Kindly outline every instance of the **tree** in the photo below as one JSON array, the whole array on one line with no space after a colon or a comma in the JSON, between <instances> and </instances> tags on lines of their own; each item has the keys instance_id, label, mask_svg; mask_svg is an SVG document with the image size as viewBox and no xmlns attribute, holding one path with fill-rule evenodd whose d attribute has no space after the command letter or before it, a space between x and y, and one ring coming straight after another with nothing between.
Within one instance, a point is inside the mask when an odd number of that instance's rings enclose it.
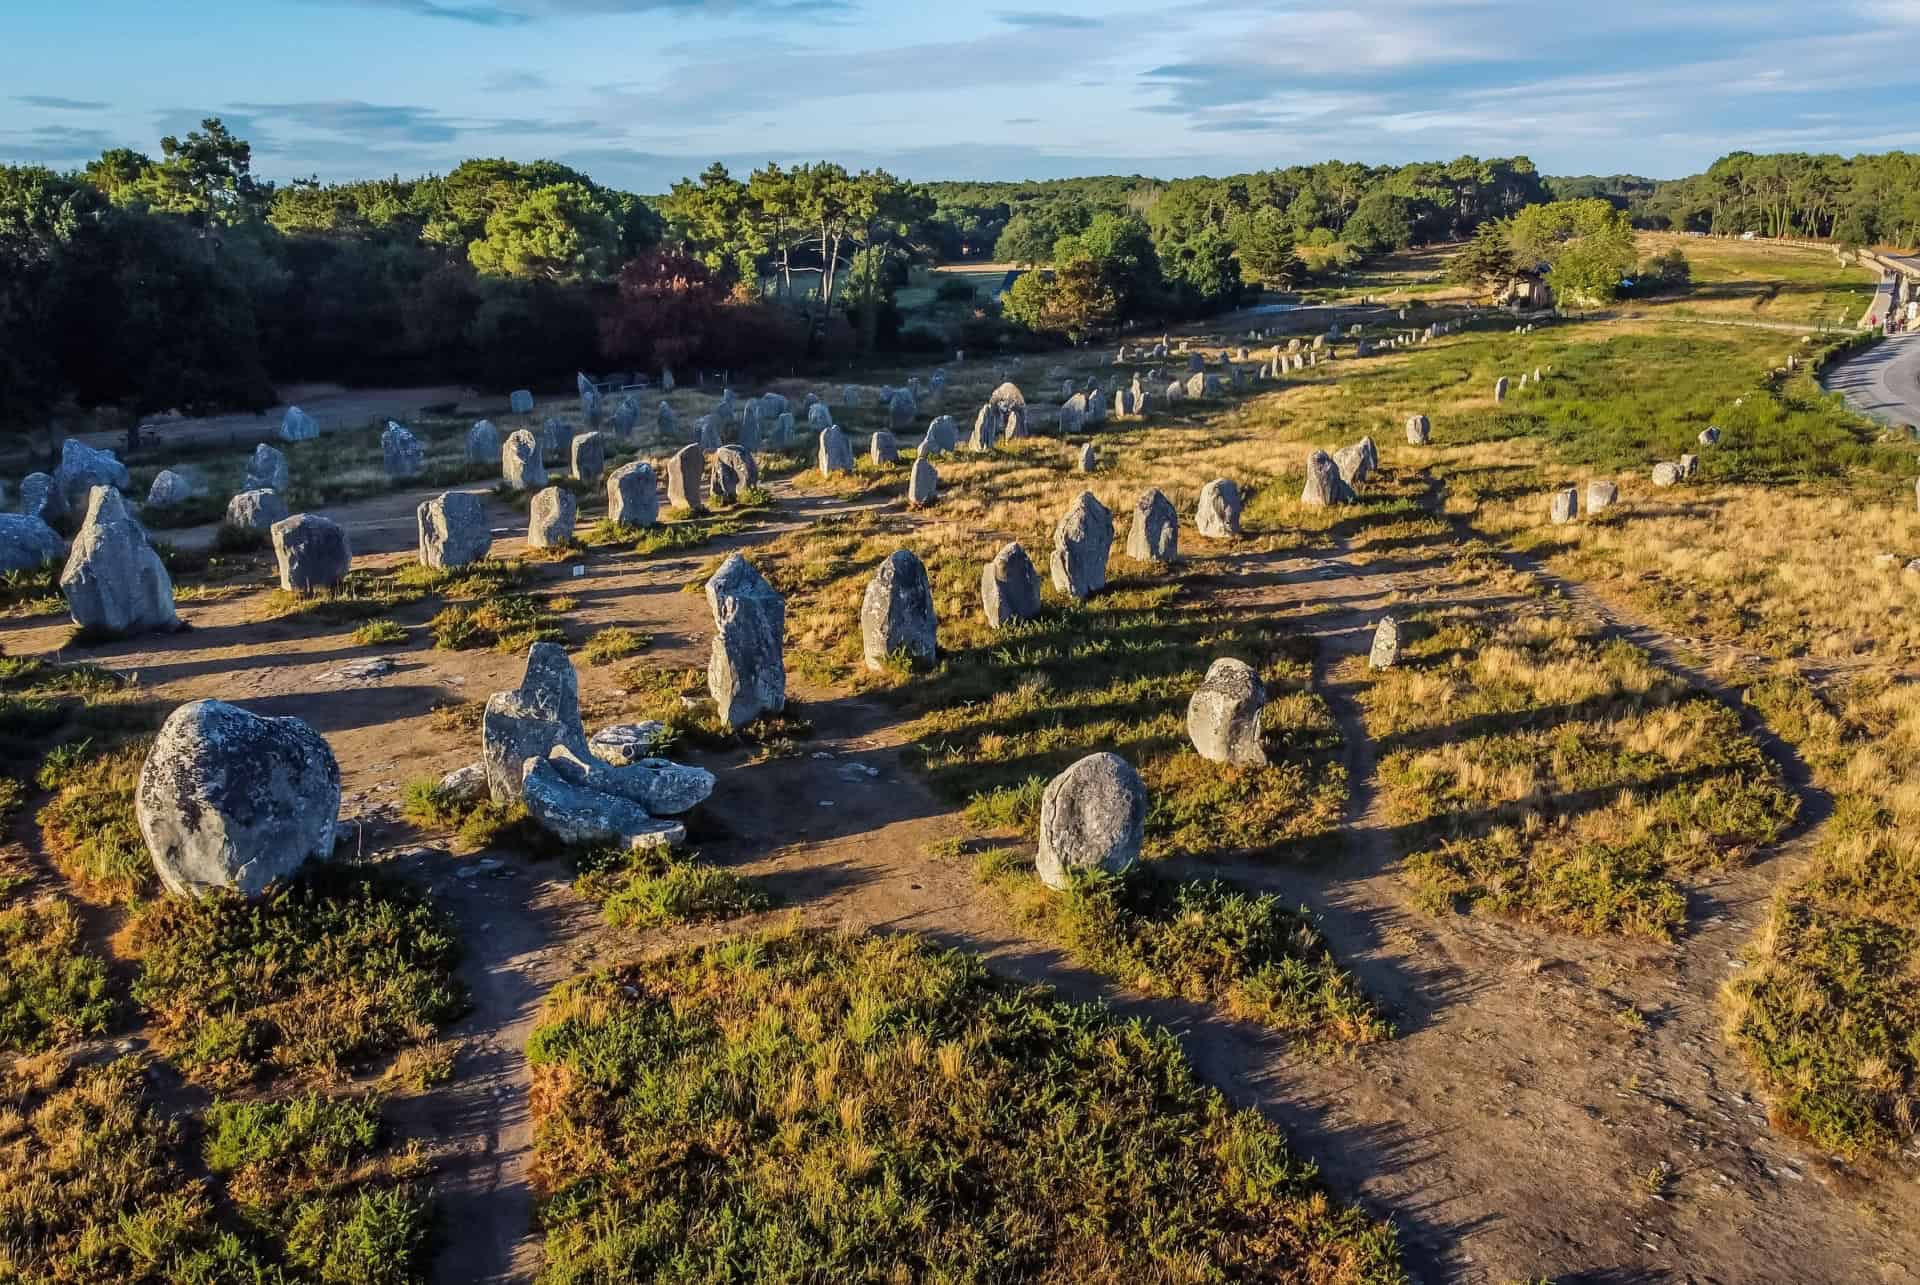
<instances>
[{"instance_id":1,"label":"tree","mask_svg":"<svg viewBox=\"0 0 1920 1285\"><path fill-rule=\"evenodd\" d=\"M727 298L727 289L704 262L683 252L654 250L625 264L619 275L616 295L599 316L601 351L611 362L630 367L682 366L703 349Z\"/></svg>"},{"instance_id":2,"label":"tree","mask_svg":"<svg viewBox=\"0 0 1920 1285\"><path fill-rule=\"evenodd\" d=\"M183 139L170 136L161 138L162 160L148 170L136 189L153 210L193 216L199 221L204 237L216 226L231 225L253 216L260 194L250 173L250 144L230 133L218 117L204 118L201 130L189 132Z\"/></svg>"},{"instance_id":3,"label":"tree","mask_svg":"<svg viewBox=\"0 0 1920 1285\"><path fill-rule=\"evenodd\" d=\"M1117 316L1118 300L1114 291L1103 278L1098 263L1085 255L1057 264L1050 274L1034 269L1017 278L1003 299L1003 314L1008 320L1032 330L1063 335L1076 344L1090 335L1113 324Z\"/></svg>"},{"instance_id":4,"label":"tree","mask_svg":"<svg viewBox=\"0 0 1920 1285\"><path fill-rule=\"evenodd\" d=\"M1027 266L1047 262L1053 243L1048 236L1048 229L1030 214L1020 213L1010 218L995 244L994 257L998 261Z\"/></svg>"},{"instance_id":5,"label":"tree","mask_svg":"<svg viewBox=\"0 0 1920 1285\"><path fill-rule=\"evenodd\" d=\"M1243 286L1232 243L1225 233L1204 227L1187 240L1159 247L1162 266L1168 281L1182 297L1183 305L1191 311L1211 311L1238 301Z\"/></svg>"},{"instance_id":6,"label":"tree","mask_svg":"<svg viewBox=\"0 0 1920 1285\"><path fill-rule=\"evenodd\" d=\"M125 205L139 199L140 186L154 166L148 155L123 147L104 150L100 157L85 166L83 175L87 182L100 191L115 205Z\"/></svg>"},{"instance_id":7,"label":"tree","mask_svg":"<svg viewBox=\"0 0 1920 1285\"><path fill-rule=\"evenodd\" d=\"M1506 235L1522 267L1543 261L1551 269L1554 290L1564 298L1606 303L1617 297L1623 279L1634 270L1637 259L1629 217L1604 199L1592 198L1526 207L1507 222Z\"/></svg>"},{"instance_id":8,"label":"tree","mask_svg":"<svg viewBox=\"0 0 1920 1285\"><path fill-rule=\"evenodd\" d=\"M1449 260L1446 274L1449 281L1486 287L1507 282L1517 274L1519 264L1507 237L1505 224L1499 220L1490 220L1480 226L1471 243Z\"/></svg>"},{"instance_id":9,"label":"tree","mask_svg":"<svg viewBox=\"0 0 1920 1285\"><path fill-rule=\"evenodd\" d=\"M514 206L497 209L487 220L485 236L467 246L469 261L483 274L573 283L605 273L618 247L615 222L595 193L578 183L564 183L536 189Z\"/></svg>"},{"instance_id":10,"label":"tree","mask_svg":"<svg viewBox=\"0 0 1920 1285\"><path fill-rule=\"evenodd\" d=\"M1292 226L1286 214L1277 207L1267 206L1246 219L1238 238L1238 256L1244 275L1275 289L1289 289L1304 272L1304 266L1296 252Z\"/></svg>"},{"instance_id":11,"label":"tree","mask_svg":"<svg viewBox=\"0 0 1920 1285\"><path fill-rule=\"evenodd\" d=\"M1407 248L1412 243L1413 223L1412 203L1406 198L1383 191L1373 191L1360 200L1343 228L1344 238L1367 254Z\"/></svg>"}]
</instances>

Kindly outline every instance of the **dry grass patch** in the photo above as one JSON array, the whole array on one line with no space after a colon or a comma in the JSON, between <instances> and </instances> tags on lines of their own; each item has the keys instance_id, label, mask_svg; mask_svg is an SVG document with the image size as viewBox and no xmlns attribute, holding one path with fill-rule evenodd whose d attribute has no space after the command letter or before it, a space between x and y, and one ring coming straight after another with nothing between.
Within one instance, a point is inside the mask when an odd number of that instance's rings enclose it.
<instances>
[{"instance_id":1,"label":"dry grass patch","mask_svg":"<svg viewBox=\"0 0 1920 1285\"><path fill-rule=\"evenodd\" d=\"M700 862L696 854L664 853L654 849L639 851L613 849L582 853L578 863L581 872L575 890L601 906L606 923L614 927L649 928L672 924L712 922L764 911L773 903L758 881Z\"/></svg>"}]
</instances>

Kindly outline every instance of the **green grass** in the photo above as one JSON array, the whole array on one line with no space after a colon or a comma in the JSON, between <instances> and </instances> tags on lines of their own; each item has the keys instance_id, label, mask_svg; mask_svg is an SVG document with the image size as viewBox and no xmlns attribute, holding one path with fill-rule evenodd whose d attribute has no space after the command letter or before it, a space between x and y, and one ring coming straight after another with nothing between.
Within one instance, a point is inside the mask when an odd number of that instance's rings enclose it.
<instances>
[{"instance_id":1,"label":"green grass","mask_svg":"<svg viewBox=\"0 0 1920 1285\"><path fill-rule=\"evenodd\" d=\"M632 543L632 552L643 557L675 554L704 546L717 540L739 534L747 530L747 523L735 514L685 518L663 522L655 526L642 529Z\"/></svg>"},{"instance_id":2,"label":"green grass","mask_svg":"<svg viewBox=\"0 0 1920 1285\"><path fill-rule=\"evenodd\" d=\"M652 849L637 852L618 849L585 855L575 890L601 906L605 920L612 927L648 928L672 924L720 921L766 910L773 904L756 880L698 862L697 856L668 853Z\"/></svg>"},{"instance_id":3,"label":"green grass","mask_svg":"<svg viewBox=\"0 0 1920 1285\"><path fill-rule=\"evenodd\" d=\"M541 595L509 593L470 604L454 604L443 609L427 624L438 649L449 650L487 648L502 652L520 652L539 641L564 642L565 636L556 617L554 600Z\"/></svg>"},{"instance_id":4,"label":"green grass","mask_svg":"<svg viewBox=\"0 0 1920 1285\"><path fill-rule=\"evenodd\" d=\"M909 937L855 938L799 933L738 939L592 975L555 991L528 1046L535 1077L536 1165L549 1283L603 1280L935 1280L963 1267L967 1279L1095 1283L1168 1279L1307 1282L1401 1282L1391 1228L1328 1199L1314 1172L1258 1113L1235 1109L1196 1079L1168 1034L989 978L977 958L928 950Z\"/></svg>"},{"instance_id":5,"label":"green grass","mask_svg":"<svg viewBox=\"0 0 1920 1285\"><path fill-rule=\"evenodd\" d=\"M982 853L975 866L981 879L1010 902L1021 924L1067 947L1076 961L1122 983L1152 994L1219 1004L1229 1015L1298 1036L1321 1050L1387 1040L1392 1029L1333 956L1308 911L1288 908L1273 896L1250 894L1219 880L1174 881L1140 866L1123 875L1078 875L1070 888L1056 892L1039 883L1028 856L1003 848Z\"/></svg>"},{"instance_id":6,"label":"green grass","mask_svg":"<svg viewBox=\"0 0 1920 1285\"><path fill-rule=\"evenodd\" d=\"M351 636L352 643L359 646L390 646L404 644L407 638L407 631L405 627L391 620L376 620L356 628Z\"/></svg>"},{"instance_id":7,"label":"green grass","mask_svg":"<svg viewBox=\"0 0 1920 1285\"><path fill-rule=\"evenodd\" d=\"M34 569L17 569L0 573L0 616L33 616L65 612L66 603L58 582L63 568L61 562L55 561Z\"/></svg>"},{"instance_id":8,"label":"green grass","mask_svg":"<svg viewBox=\"0 0 1920 1285\"><path fill-rule=\"evenodd\" d=\"M71 904L60 898L10 902L6 886L0 883L0 1055L30 1054L105 1033L121 1008L111 988L104 962L84 941L80 922Z\"/></svg>"},{"instance_id":9,"label":"green grass","mask_svg":"<svg viewBox=\"0 0 1920 1285\"><path fill-rule=\"evenodd\" d=\"M37 813L42 845L57 868L90 900L117 903L134 901L158 886L151 859L135 818L135 792L150 744L143 739L107 751L71 757L55 775L42 774L43 787L56 791Z\"/></svg>"},{"instance_id":10,"label":"green grass","mask_svg":"<svg viewBox=\"0 0 1920 1285\"><path fill-rule=\"evenodd\" d=\"M580 652L582 658L593 666L603 666L629 658L650 646L653 641L652 635L621 627L607 627L597 631L587 639Z\"/></svg>"},{"instance_id":11,"label":"green grass","mask_svg":"<svg viewBox=\"0 0 1920 1285\"><path fill-rule=\"evenodd\" d=\"M456 838L456 851L470 852L507 847L536 855L552 846L545 834L531 819L522 803L500 804L486 798L473 803L453 799L435 779L409 781L403 788L400 809L402 818L427 832L451 832Z\"/></svg>"},{"instance_id":12,"label":"green grass","mask_svg":"<svg viewBox=\"0 0 1920 1285\"><path fill-rule=\"evenodd\" d=\"M244 1084L268 1072L333 1076L368 1067L402 1046L423 1043L465 1007L464 991L451 974L460 950L450 922L407 884L369 872L324 863L308 869L252 902L235 894L165 899L143 910L134 922L130 943L142 966L132 995L155 1015L157 1043L191 1079L220 1086Z\"/></svg>"}]
</instances>

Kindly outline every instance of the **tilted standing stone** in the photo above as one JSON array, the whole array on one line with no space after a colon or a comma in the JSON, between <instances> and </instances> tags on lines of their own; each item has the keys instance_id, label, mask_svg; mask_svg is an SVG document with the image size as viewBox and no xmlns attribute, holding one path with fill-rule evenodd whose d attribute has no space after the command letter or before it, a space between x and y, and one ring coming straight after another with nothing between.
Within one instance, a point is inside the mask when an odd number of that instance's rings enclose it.
<instances>
[{"instance_id":1,"label":"tilted standing stone","mask_svg":"<svg viewBox=\"0 0 1920 1285\"><path fill-rule=\"evenodd\" d=\"M574 479L586 483L596 482L603 475L605 462L605 440L598 432L581 434L573 438L571 444L571 472Z\"/></svg>"},{"instance_id":2,"label":"tilted standing stone","mask_svg":"<svg viewBox=\"0 0 1920 1285\"><path fill-rule=\"evenodd\" d=\"M1207 538L1228 540L1237 538L1241 535L1240 524L1242 508L1242 498L1236 484L1231 479L1216 479L1205 484L1200 491L1196 512L1196 529Z\"/></svg>"},{"instance_id":3,"label":"tilted standing stone","mask_svg":"<svg viewBox=\"0 0 1920 1285\"><path fill-rule=\"evenodd\" d=\"M282 590L304 593L333 588L344 579L351 566L351 548L346 532L332 520L313 514L300 514L275 523L270 529Z\"/></svg>"},{"instance_id":4,"label":"tilted standing stone","mask_svg":"<svg viewBox=\"0 0 1920 1285\"><path fill-rule=\"evenodd\" d=\"M1091 474L1097 470L1098 459L1096 449L1092 442L1083 444L1078 453L1077 462L1077 471L1083 474Z\"/></svg>"},{"instance_id":5,"label":"tilted standing stone","mask_svg":"<svg viewBox=\"0 0 1920 1285\"><path fill-rule=\"evenodd\" d=\"M1160 490L1149 488L1137 497L1127 541L1127 555L1136 560L1170 564L1179 561L1177 512L1169 499Z\"/></svg>"},{"instance_id":6,"label":"tilted standing stone","mask_svg":"<svg viewBox=\"0 0 1920 1285\"><path fill-rule=\"evenodd\" d=\"M1553 524L1566 524L1575 520L1579 512L1577 488L1570 486L1566 486L1555 490L1551 498L1550 517Z\"/></svg>"},{"instance_id":7,"label":"tilted standing stone","mask_svg":"<svg viewBox=\"0 0 1920 1285\"><path fill-rule=\"evenodd\" d=\"M1357 497L1345 480L1333 457L1320 450L1315 450L1309 456L1306 469L1306 481L1300 501L1304 507L1321 507L1354 502Z\"/></svg>"},{"instance_id":8,"label":"tilted standing stone","mask_svg":"<svg viewBox=\"0 0 1920 1285\"><path fill-rule=\"evenodd\" d=\"M285 442L295 442L315 439L320 434L317 422L297 406L291 406L284 414L279 433L280 439Z\"/></svg>"},{"instance_id":9,"label":"tilted standing stone","mask_svg":"<svg viewBox=\"0 0 1920 1285\"><path fill-rule=\"evenodd\" d=\"M1050 563L1050 575L1056 590L1078 602L1105 587L1106 568L1113 537L1112 513L1090 492L1083 491L1074 500L1055 528Z\"/></svg>"},{"instance_id":10,"label":"tilted standing stone","mask_svg":"<svg viewBox=\"0 0 1920 1285\"><path fill-rule=\"evenodd\" d=\"M1041 610L1041 583L1038 573L1023 547L1018 542L1009 542L1001 548L992 560L983 568L980 585L983 613L990 628L998 629L1007 624L1034 619Z\"/></svg>"},{"instance_id":11,"label":"tilted standing stone","mask_svg":"<svg viewBox=\"0 0 1920 1285\"><path fill-rule=\"evenodd\" d=\"M1260 717L1268 696L1257 674L1248 664L1235 658L1219 658L1211 664L1203 682L1190 700L1187 716L1188 734L1198 754L1212 762L1241 766L1263 766L1269 761L1262 743Z\"/></svg>"},{"instance_id":12,"label":"tilted standing stone","mask_svg":"<svg viewBox=\"0 0 1920 1285\"><path fill-rule=\"evenodd\" d=\"M388 478L394 481L404 481L418 478L425 469L424 447L410 430L395 421L388 421L381 437L383 461Z\"/></svg>"},{"instance_id":13,"label":"tilted standing stone","mask_svg":"<svg viewBox=\"0 0 1920 1285\"><path fill-rule=\"evenodd\" d=\"M1588 515L1596 514L1614 505L1618 499L1618 487L1614 482L1606 480L1590 480L1586 492L1587 509Z\"/></svg>"},{"instance_id":14,"label":"tilted standing stone","mask_svg":"<svg viewBox=\"0 0 1920 1285\"><path fill-rule=\"evenodd\" d=\"M930 423L921 448L921 453L930 456L952 453L956 449L958 428L957 423L952 415L942 415L937 417Z\"/></svg>"},{"instance_id":15,"label":"tilted standing stone","mask_svg":"<svg viewBox=\"0 0 1920 1285\"><path fill-rule=\"evenodd\" d=\"M1344 480L1355 489L1377 470L1379 461L1377 451L1370 437L1365 437L1359 442L1342 448L1334 453L1333 458Z\"/></svg>"},{"instance_id":16,"label":"tilted standing stone","mask_svg":"<svg viewBox=\"0 0 1920 1285\"><path fill-rule=\"evenodd\" d=\"M265 490L283 491L287 489L289 478L288 465L284 453L266 444L257 444L249 461L242 490Z\"/></svg>"},{"instance_id":17,"label":"tilted standing stone","mask_svg":"<svg viewBox=\"0 0 1920 1285\"><path fill-rule=\"evenodd\" d=\"M1149 798L1144 784L1130 763L1109 751L1082 757L1047 785L1042 798L1036 870L1043 883L1059 891L1070 886L1072 873L1081 870L1123 873L1137 861L1143 841Z\"/></svg>"},{"instance_id":18,"label":"tilted standing stone","mask_svg":"<svg viewBox=\"0 0 1920 1285\"><path fill-rule=\"evenodd\" d=\"M536 493L530 502L527 544L529 548L562 547L572 541L578 502L572 491L562 487L550 486Z\"/></svg>"},{"instance_id":19,"label":"tilted standing stone","mask_svg":"<svg viewBox=\"0 0 1920 1285\"><path fill-rule=\"evenodd\" d=\"M880 430L873 433L870 442L870 458L872 463L883 466L897 464L899 457L897 440L891 431Z\"/></svg>"},{"instance_id":20,"label":"tilted standing stone","mask_svg":"<svg viewBox=\"0 0 1920 1285\"><path fill-rule=\"evenodd\" d=\"M990 401L979 409L969 443L969 449L974 452L985 452L993 450L1001 435L1006 416L1004 409L998 404Z\"/></svg>"},{"instance_id":21,"label":"tilted standing stone","mask_svg":"<svg viewBox=\"0 0 1920 1285\"><path fill-rule=\"evenodd\" d=\"M854 467L850 446L844 432L837 426L830 426L818 435L818 468L823 477L830 477L838 473L851 473Z\"/></svg>"},{"instance_id":22,"label":"tilted standing stone","mask_svg":"<svg viewBox=\"0 0 1920 1285\"><path fill-rule=\"evenodd\" d=\"M657 477L650 461L635 461L614 470L607 478L608 516L615 523L630 527L652 527L658 522L659 501Z\"/></svg>"},{"instance_id":23,"label":"tilted standing stone","mask_svg":"<svg viewBox=\"0 0 1920 1285\"><path fill-rule=\"evenodd\" d=\"M1406 425L1406 440L1409 445L1422 446L1429 444L1431 427L1428 417L1423 414L1416 414L1409 418Z\"/></svg>"},{"instance_id":24,"label":"tilted standing stone","mask_svg":"<svg viewBox=\"0 0 1920 1285\"><path fill-rule=\"evenodd\" d=\"M127 510L120 490L104 485L91 489L84 521L75 536L59 582L75 625L123 635L178 627L170 578L158 553L150 545L145 531Z\"/></svg>"},{"instance_id":25,"label":"tilted standing stone","mask_svg":"<svg viewBox=\"0 0 1920 1285\"><path fill-rule=\"evenodd\" d=\"M276 490L256 488L242 491L231 497L224 518L225 525L239 531L266 532L276 523L289 517L289 509Z\"/></svg>"},{"instance_id":26,"label":"tilted standing stone","mask_svg":"<svg viewBox=\"0 0 1920 1285\"><path fill-rule=\"evenodd\" d=\"M670 506L676 509L696 512L702 510L701 485L706 463L705 453L698 444L689 444L681 449L668 460L666 467L668 498Z\"/></svg>"},{"instance_id":27,"label":"tilted standing stone","mask_svg":"<svg viewBox=\"0 0 1920 1285\"><path fill-rule=\"evenodd\" d=\"M1373 669L1384 669L1393 667L1397 663L1400 646L1400 632L1397 620L1388 614L1377 624L1369 654L1369 666Z\"/></svg>"},{"instance_id":28,"label":"tilted standing stone","mask_svg":"<svg viewBox=\"0 0 1920 1285\"><path fill-rule=\"evenodd\" d=\"M478 496L467 492L447 492L423 502L417 507L417 525L419 562L426 567L438 569L461 567L484 559L490 550L492 539L482 502Z\"/></svg>"},{"instance_id":29,"label":"tilted standing stone","mask_svg":"<svg viewBox=\"0 0 1920 1285\"><path fill-rule=\"evenodd\" d=\"M910 475L907 501L910 506L921 507L931 504L937 498L939 479L937 471L928 456L922 455L915 459Z\"/></svg>"},{"instance_id":30,"label":"tilted standing stone","mask_svg":"<svg viewBox=\"0 0 1920 1285\"><path fill-rule=\"evenodd\" d=\"M474 424L467 434L465 446L465 458L468 463L484 465L489 464L500 458L500 434L491 421L483 419Z\"/></svg>"},{"instance_id":31,"label":"tilted standing stone","mask_svg":"<svg viewBox=\"0 0 1920 1285\"><path fill-rule=\"evenodd\" d=\"M713 498L731 502L757 483L757 468L751 455L740 446L722 446L713 456L711 473L710 494Z\"/></svg>"},{"instance_id":32,"label":"tilted standing stone","mask_svg":"<svg viewBox=\"0 0 1920 1285\"><path fill-rule=\"evenodd\" d=\"M786 690L784 664L784 601L744 556L734 552L708 582L705 590L716 631L711 647L708 673L709 689L716 703L721 721L729 728L737 728L784 709Z\"/></svg>"},{"instance_id":33,"label":"tilted standing stone","mask_svg":"<svg viewBox=\"0 0 1920 1285\"><path fill-rule=\"evenodd\" d=\"M530 414L534 407L534 399L530 390L524 389L516 389L510 393L510 409L511 413L522 415Z\"/></svg>"},{"instance_id":34,"label":"tilted standing stone","mask_svg":"<svg viewBox=\"0 0 1920 1285\"><path fill-rule=\"evenodd\" d=\"M275 880L292 874L309 859L326 861L333 853L341 792L339 765L326 742L310 725L294 717L264 717L218 700L198 700L177 707L163 724L142 767L135 792L135 819L162 883L173 894L199 896L227 888L254 897Z\"/></svg>"},{"instance_id":35,"label":"tilted standing stone","mask_svg":"<svg viewBox=\"0 0 1920 1285\"><path fill-rule=\"evenodd\" d=\"M583 754L590 753L579 712L577 675L563 647L553 642L535 642L530 649L522 681L515 690L494 693L487 702L481 723L483 757L490 794L496 803L507 804L522 798L525 763L530 759L545 760L554 747L562 744Z\"/></svg>"},{"instance_id":36,"label":"tilted standing stone","mask_svg":"<svg viewBox=\"0 0 1920 1285\"><path fill-rule=\"evenodd\" d=\"M521 429L509 435L501 447L502 478L508 486L516 490L524 491L547 486L548 480L539 443L532 431Z\"/></svg>"},{"instance_id":37,"label":"tilted standing stone","mask_svg":"<svg viewBox=\"0 0 1920 1285\"><path fill-rule=\"evenodd\" d=\"M937 652L937 630L931 585L923 563L910 550L900 549L890 555L878 566L867 588L861 612L863 652L868 669L884 670L892 656L903 654L911 664L932 663Z\"/></svg>"}]
</instances>

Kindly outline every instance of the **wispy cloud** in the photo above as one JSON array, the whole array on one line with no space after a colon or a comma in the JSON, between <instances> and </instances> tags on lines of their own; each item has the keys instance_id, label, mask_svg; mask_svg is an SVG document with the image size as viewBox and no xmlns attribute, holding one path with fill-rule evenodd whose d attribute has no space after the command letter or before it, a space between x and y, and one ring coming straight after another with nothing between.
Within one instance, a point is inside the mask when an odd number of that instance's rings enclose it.
<instances>
[{"instance_id":1,"label":"wispy cloud","mask_svg":"<svg viewBox=\"0 0 1920 1285\"><path fill-rule=\"evenodd\" d=\"M1098 28L1104 24L1101 18L1070 13L1050 11L997 11L993 16L1001 22L1017 28L1031 30L1080 30Z\"/></svg>"},{"instance_id":2,"label":"wispy cloud","mask_svg":"<svg viewBox=\"0 0 1920 1285\"><path fill-rule=\"evenodd\" d=\"M48 110L75 111L98 111L106 109L110 104L100 101L75 99L52 95L15 95L13 101Z\"/></svg>"}]
</instances>

